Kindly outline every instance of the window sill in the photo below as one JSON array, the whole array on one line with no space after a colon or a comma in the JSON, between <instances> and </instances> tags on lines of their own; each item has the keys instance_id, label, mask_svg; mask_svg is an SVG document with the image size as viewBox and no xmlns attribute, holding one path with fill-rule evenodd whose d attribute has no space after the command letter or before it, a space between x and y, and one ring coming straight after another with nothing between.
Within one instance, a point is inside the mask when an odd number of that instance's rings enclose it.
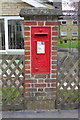
<instances>
[{"instance_id":1,"label":"window sill","mask_svg":"<svg viewBox=\"0 0 80 120\"><path fill-rule=\"evenodd\" d=\"M0 50L0 54L17 54L24 55L24 49L20 50L22 49L16 50L18 49L11 49L7 50Z\"/></svg>"}]
</instances>

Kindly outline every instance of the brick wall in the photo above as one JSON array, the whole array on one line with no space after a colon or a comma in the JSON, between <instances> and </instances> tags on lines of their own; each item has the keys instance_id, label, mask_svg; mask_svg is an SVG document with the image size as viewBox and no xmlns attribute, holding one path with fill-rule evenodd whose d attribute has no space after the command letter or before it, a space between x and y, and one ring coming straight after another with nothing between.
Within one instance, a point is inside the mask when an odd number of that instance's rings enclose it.
<instances>
[{"instance_id":1,"label":"brick wall","mask_svg":"<svg viewBox=\"0 0 80 120\"><path fill-rule=\"evenodd\" d=\"M22 8L25 8L32 7L26 3L25 3L20 0L3 0L1 1L0 2L0 14L1 16L4 15L2 16L7 15L11 15L16 16L14 15L19 15L19 13Z\"/></svg>"},{"instance_id":2,"label":"brick wall","mask_svg":"<svg viewBox=\"0 0 80 120\"><path fill-rule=\"evenodd\" d=\"M2 3L0 1L0 15L2 15Z\"/></svg>"},{"instance_id":3,"label":"brick wall","mask_svg":"<svg viewBox=\"0 0 80 120\"><path fill-rule=\"evenodd\" d=\"M60 34L60 39L78 39L78 36L72 36L72 32L74 31L78 31L78 25L73 25L72 23L74 19L73 17L72 19L70 18L66 19L68 18L63 19L67 21L67 24L66 25L62 25L61 23L60 28L60 32L59 30ZM66 31L67 32L67 36L61 36L61 31ZM68 17L70 17L69 15Z\"/></svg>"},{"instance_id":4,"label":"brick wall","mask_svg":"<svg viewBox=\"0 0 80 120\"><path fill-rule=\"evenodd\" d=\"M57 88L56 89L57 77L57 56L58 58L57 54L58 46L57 48L58 31L58 22L57 17L52 17L47 18L46 16L38 17L40 16L35 17L35 16L32 18L26 17L24 23L24 36L25 36L24 40L25 56L25 89L26 103L27 109L54 109L55 107L56 92ZM52 30L51 43L51 73L49 74L44 74L32 75L31 72L31 35L30 37L31 33L31 26L51 26Z\"/></svg>"}]
</instances>

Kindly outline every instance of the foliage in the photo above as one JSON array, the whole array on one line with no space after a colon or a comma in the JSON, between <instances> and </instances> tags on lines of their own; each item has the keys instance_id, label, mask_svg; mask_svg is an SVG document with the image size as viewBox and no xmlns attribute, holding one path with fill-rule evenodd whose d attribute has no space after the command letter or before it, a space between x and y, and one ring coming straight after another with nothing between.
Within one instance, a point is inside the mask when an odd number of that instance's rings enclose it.
<instances>
[{"instance_id":1,"label":"foliage","mask_svg":"<svg viewBox=\"0 0 80 120\"><path fill-rule=\"evenodd\" d=\"M58 47L61 48L74 47L79 47L80 41L77 40L73 41L75 40L70 41L72 40L67 40L67 42L66 42L63 40L59 40L58 43Z\"/></svg>"}]
</instances>

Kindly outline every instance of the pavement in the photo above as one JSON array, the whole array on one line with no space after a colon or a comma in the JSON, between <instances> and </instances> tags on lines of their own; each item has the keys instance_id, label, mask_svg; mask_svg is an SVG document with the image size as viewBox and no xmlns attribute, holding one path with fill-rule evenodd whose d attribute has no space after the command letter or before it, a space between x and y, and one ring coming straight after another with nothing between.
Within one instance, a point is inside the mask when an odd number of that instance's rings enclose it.
<instances>
[{"instance_id":1,"label":"pavement","mask_svg":"<svg viewBox=\"0 0 80 120\"><path fill-rule=\"evenodd\" d=\"M49 111L44 110L40 111L39 110L37 111L30 111L24 110L26 111L6 111L0 112L0 118L2 113L2 118L79 118L79 111L77 110L63 110Z\"/></svg>"}]
</instances>

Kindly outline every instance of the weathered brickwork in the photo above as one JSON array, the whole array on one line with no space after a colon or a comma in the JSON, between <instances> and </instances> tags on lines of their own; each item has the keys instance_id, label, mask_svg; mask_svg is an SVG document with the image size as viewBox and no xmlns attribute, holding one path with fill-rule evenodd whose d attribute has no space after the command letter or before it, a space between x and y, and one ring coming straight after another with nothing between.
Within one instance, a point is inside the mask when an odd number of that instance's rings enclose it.
<instances>
[{"instance_id":1,"label":"weathered brickwork","mask_svg":"<svg viewBox=\"0 0 80 120\"><path fill-rule=\"evenodd\" d=\"M57 65L58 54L57 56L58 46L57 47L58 38L58 17L63 14L62 13L61 10L57 9L47 8L30 8L26 9L22 9L20 12L20 16L23 17L24 17L24 40L25 58L25 100L27 109L49 109L55 109L56 92L57 90L57 70L58 72ZM31 27L37 27L40 26L51 27L51 46L50 63L50 74L32 74L31 71Z\"/></svg>"},{"instance_id":2,"label":"weathered brickwork","mask_svg":"<svg viewBox=\"0 0 80 120\"><path fill-rule=\"evenodd\" d=\"M0 14L1 16L8 15L12 15L10 16L14 15L13 16L19 15L19 13L22 8L25 8L32 7L26 3L25 3L20 0L3 0L1 1L0 2Z\"/></svg>"},{"instance_id":3,"label":"weathered brickwork","mask_svg":"<svg viewBox=\"0 0 80 120\"><path fill-rule=\"evenodd\" d=\"M54 18L51 22L50 19L48 23L48 21L44 21L40 20L42 21L30 20L32 21L26 20L24 22L24 33L25 37L24 40L25 56L25 91L26 99L29 100L29 103L27 107L30 109L47 109L52 108L53 110L54 106L54 103L56 102L54 102L56 98L56 90L57 74L57 51L58 47L57 47L58 31L58 23L57 18L55 21ZM31 72L31 35L30 37L31 33L31 26L51 26L52 30L51 45L51 72L50 74L46 74L32 75ZM35 106L36 107L32 106L32 101L30 103L30 99L32 100L35 102ZM43 100L44 102L42 102ZM42 104L44 103L44 105Z\"/></svg>"}]
</instances>

